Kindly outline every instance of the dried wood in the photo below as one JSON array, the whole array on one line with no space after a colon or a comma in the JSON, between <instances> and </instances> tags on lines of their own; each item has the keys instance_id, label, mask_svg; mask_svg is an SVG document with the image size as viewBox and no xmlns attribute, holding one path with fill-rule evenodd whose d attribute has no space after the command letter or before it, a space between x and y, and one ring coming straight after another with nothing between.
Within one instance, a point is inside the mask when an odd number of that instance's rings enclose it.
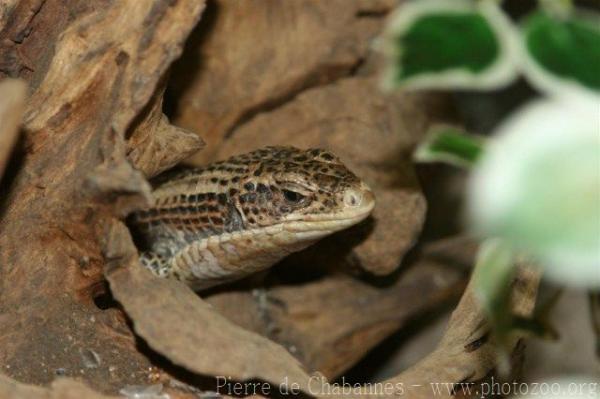
<instances>
[{"instance_id":1,"label":"dried wood","mask_svg":"<svg viewBox=\"0 0 600 399\"><path fill-rule=\"evenodd\" d=\"M231 0L221 0L210 3L207 12L207 23L199 28L191 37L183 57L174 68L171 87L178 99L177 114L174 120L176 124L199 133L207 141L207 148L195 157L196 162L203 163L213 160L225 136L233 135L237 126L267 109L273 109L307 88L325 84L351 74L362 63L368 52L371 41L381 29L384 16L397 3L392 0L363 0L349 2L345 0L277 2L262 0L250 2Z\"/></svg>"},{"instance_id":2,"label":"dried wood","mask_svg":"<svg viewBox=\"0 0 600 399\"><path fill-rule=\"evenodd\" d=\"M239 325L268 337L284 346L300 360L307 370L318 371L330 380L340 376L380 342L401 328L409 326L411 321L447 306L458 299L466 283L466 269L470 267L474 251L462 241L449 246L426 248L413 259L402 274L387 278L386 284L374 285L343 274L332 275L317 281L297 286L276 286L270 289L251 292L226 292L215 295L207 299L218 311Z\"/></svg>"},{"instance_id":3,"label":"dried wood","mask_svg":"<svg viewBox=\"0 0 600 399\"><path fill-rule=\"evenodd\" d=\"M0 83L0 180L3 174L10 157L13 147L17 140L20 130L20 124L25 104L26 92L26 86L23 81L15 80L5 80Z\"/></svg>"},{"instance_id":4,"label":"dried wood","mask_svg":"<svg viewBox=\"0 0 600 399\"><path fill-rule=\"evenodd\" d=\"M163 96L167 80L165 76L145 109L130 128L131 132L127 141L127 156L131 163L148 178L155 176L179 163L204 147L204 142L197 134L170 124L168 119L162 111L163 107Z\"/></svg>"},{"instance_id":5,"label":"dried wood","mask_svg":"<svg viewBox=\"0 0 600 399\"><path fill-rule=\"evenodd\" d=\"M454 384L458 387L457 392L463 394L459 384L472 383L475 389L477 384L495 375L497 382L507 377L498 374L498 347L490 336L489 326L486 321L486 315L474 293L473 281L471 281L462 297L449 322L446 333L436 349L419 363L384 383L393 384L401 383L411 398L430 398L432 394L431 384L436 382ZM517 315L530 316L534 309L540 277L540 272L533 268L522 268L514 281L512 299L512 311ZM522 347L520 343L524 335L516 332L511 338L509 346L513 351L513 357L521 356ZM454 397L451 391L442 391L438 397ZM480 397L481 393L474 389L472 395L464 397Z\"/></svg>"},{"instance_id":6,"label":"dried wood","mask_svg":"<svg viewBox=\"0 0 600 399\"><path fill-rule=\"evenodd\" d=\"M100 391L115 391L127 384L144 383L148 380L150 363L146 357L137 351L135 338L117 309L103 311L95 306L93 297L101 291L103 258L101 243L106 240L105 229L112 221L148 200L148 185L141 173L135 171L126 160L124 134L134 119L148 103L167 67L180 52L186 37L199 18L204 3L195 0L172 3L160 1L142 0L133 2L22 1L10 4L0 30L0 41L7 50L1 53L0 70L5 75L20 76L28 81L31 92L24 118L23 153L3 201L3 210L0 222L0 361L2 371L21 381L39 384L50 383L57 374L81 378ZM98 360L97 365L85 366L86 353Z\"/></svg>"},{"instance_id":7,"label":"dried wood","mask_svg":"<svg viewBox=\"0 0 600 399\"><path fill-rule=\"evenodd\" d=\"M172 362L200 375L215 376L226 376L239 381L259 379L278 385L287 381L297 382L301 388L307 390L309 377L297 360L283 348L265 338L236 326L218 313L196 295L190 288L175 280L159 279L143 268L139 267L136 254L111 253L110 257L117 260L108 264L107 276L113 292L133 320L135 331L155 350L169 358ZM124 226L116 226L111 233L112 247L123 246L128 235Z\"/></svg>"}]
</instances>

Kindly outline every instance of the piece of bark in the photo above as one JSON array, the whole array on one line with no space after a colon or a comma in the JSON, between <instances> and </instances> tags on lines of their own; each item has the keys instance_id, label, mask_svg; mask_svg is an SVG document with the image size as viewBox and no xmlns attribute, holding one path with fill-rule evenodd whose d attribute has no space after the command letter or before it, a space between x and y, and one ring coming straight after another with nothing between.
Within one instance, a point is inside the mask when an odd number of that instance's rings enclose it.
<instances>
[{"instance_id":1,"label":"piece of bark","mask_svg":"<svg viewBox=\"0 0 600 399\"><path fill-rule=\"evenodd\" d=\"M199 18L204 3L196 0L181 0L175 3L156 0L124 2L53 1L39 2L25 0L15 4L0 31L0 41L22 56L1 73L19 75L28 80L31 92L24 119L23 151L10 186L3 195L3 210L0 226L0 360L4 372L21 381L47 385L57 374L81 378L97 390L115 392L125 385L148 383L150 361L136 349L136 343L124 317L115 309L101 310L94 304L94 296L101 292L104 259L101 246L107 226L118 217L147 202L149 186L140 173L135 171L126 160L124 135L134 119L147 104L169 65L180 53L185 39ZM26 57L30 66L23 67Z\"/></svg>"},{"instance_id":2,"label":"piece of bark","mask_svg":"<svg viewBox=\"0 0 600 399\"><path fill-rule=\"evenodd\" d=\"M127 142L127 154L129 161L149 179L174 166L181 161L204 147L204 142L199 136L192 132L170 124L168 118L163 113L163 96L167 79L163 79L145 110L138 118Z\"/></svg>"},{"instance_id":3,"label":"piece of bark","mask_svg":"<svg viewBox=\"0 0 600 399\"><path fill-rule=\"evenodd\" d=\"M486 322L486 315L474 293L472 278L449 322L446 333L435 350L415 365L397 376L386 381L388 385L401 384L411 398L430 398L432 393L431 383L456 384L459 393L465 393L460 390L460 383L476 385L480 382L493 376L499 381L497 348L493 340L489 338L489 328ZM532 314L535 304L540 275L536 269L527 267L520 269L513 285L512 310L515 314L526 317ZM521 356L522 346L520 342L524 335L515 333L510 339L510 346L513 350L513 356ZM443 386L437 397L455 397ZM464 397L482 397L474 388L471 396Z\"/></svg>"},{"instance_id":4,"label":"piece of bark","mask_svg":"<svg viewBox=\"0 0 600 399\"><path fill-rule=\"evenodd\" d=\"M171 83L172 97L177 98L175 124L199 133L207 143L207 148L194 157L195 161L202 163L212 160L224 138L238 126L259 112L276 107L305 89L330 82L352 73L368 53L371 41L381 30L385 14L396 5L396 0L369 0L363 1L331 0L323 1L301 0L291 2L221 0L210 3L207 13L210 20L191 36L183 56L175 65Z\"/></svg>"},{"instance_id":5,"label":"piece of bark","mask_svg":"<svg viewBox=\"0 0 600 399\"><path fill-rule=\"evenodd\" d=\"M10 158L11 153L19 135L21 119L25 107L26 91L26 85L23 81L10 79L0 82L0 181L2 177L6 166Z\"/></svg>"},{"instance_id":6,"label":"piece of bark","mask_svg":"<svg viewBox=\"0 0 600 399\"><path fill-rule=\"evenodd\" d=\"M262 292L225 292L210 297L206 300L221 313L243 327L269 337L283 345L301 361L307 370L320 372L329 379L334 379L350 368L370 350L393 332L407 325L410 320L449 304L458 299L466 283L466 269L472 260L474 252L461 241L456 245L424 250L408 265L409 269L398 276L390 277L385 286L373 285L345 275L334 275L305 285L276 287ZM443 262L435 260L445 258Z\"/></svg>"},{"instance_id":7,"label":"piece of bark","mask_svg":"<svg viewBox=\"0 0 600 399\"><path fill-rule=\"evenodd\" d=\"M307 393L310 376L303 369L299 362L282 347L259 335L245 330L233 324L197 296L190 288L175 280L156 278L147 270L139 266L136 252L130 250L132 246L127 240L129 234L124 225L115 225L109 234L110 240L106 246L114 251L106 255L114 261L107 263L107 275L113 294L133 320L135 331L155 350L189 371L205 376L225 376L239 381L258 379L270 382L277 386L286 382L295 382Z\"/></svg>"},{"instance_id":8,"label":"piece of bark","mask_svg":"<svg viewBox=\"0 0 600 399\"><path fill-rule=\"evenodd\" d=\"M374 190L377 202L371 219L360 225L335 235L303 252L317 264L326 265L337 263L342 259L351 259L370 272L379 275L390 273L399 266L405 253L414 243L421 229L425 214L426 205L415 177L410 153L417 137L431 121L430 96L423 94L408 94L397 97L386 96L379 91L376 78L353 77L320 87L306 90L288 103L270 112L263 113L239 127L233 136L224 142L216 156L220 159L267 145L290 145L302 148L322 147L331 149L360 177Z\"/></svg>"}]
</instances>

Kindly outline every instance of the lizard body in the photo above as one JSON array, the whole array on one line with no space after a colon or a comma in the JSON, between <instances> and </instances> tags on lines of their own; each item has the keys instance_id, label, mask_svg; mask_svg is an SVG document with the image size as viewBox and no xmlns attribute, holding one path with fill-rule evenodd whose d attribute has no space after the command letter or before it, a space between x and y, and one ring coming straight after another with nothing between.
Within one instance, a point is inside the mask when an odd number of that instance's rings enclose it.
<instances>
[{"instance_id":1,"label":"lizard body","mask_svg":"<svg viewBox=\"0 0 600 399\"><path fill-rule=\"evenodd\" d=\"M373 209L375 199L369 187L343 165L339 159L328 151L317 149L301 150L290 147L269 147L200 168L187 170L156 186L153 192L155 203L152 207L136 212L132 220L147 246L141 257L141 263L158 276L178 278L197 290L240 278L270 266L289 254L305 248L325 236L353 225L365 219Z\"/></svg>"}]
</instances>

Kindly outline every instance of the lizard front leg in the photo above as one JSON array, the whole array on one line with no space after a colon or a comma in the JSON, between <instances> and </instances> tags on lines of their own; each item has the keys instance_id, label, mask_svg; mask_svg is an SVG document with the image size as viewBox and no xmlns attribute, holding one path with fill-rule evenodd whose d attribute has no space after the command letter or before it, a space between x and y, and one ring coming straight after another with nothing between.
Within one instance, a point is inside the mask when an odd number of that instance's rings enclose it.
<instances>
[{"instance_id":1,"label":"lizard front leg","mask_svg":"<svg viewBox=\"0 0 600 399\"><path fill-rule=\"evenodd\" d=\"M141 263L144 267L148 269L155 275L159 277L166 277L170 276L172 268L170 264L169 258L160 255L153 252L141 252L139 258Z\"/></svg>"}]
</instances>

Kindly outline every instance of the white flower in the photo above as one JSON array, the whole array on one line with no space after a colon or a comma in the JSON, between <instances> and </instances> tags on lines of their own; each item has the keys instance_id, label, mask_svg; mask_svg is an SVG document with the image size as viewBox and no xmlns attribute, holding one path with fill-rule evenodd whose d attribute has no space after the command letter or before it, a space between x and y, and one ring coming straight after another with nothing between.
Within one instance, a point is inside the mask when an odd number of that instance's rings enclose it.
<instances>
[{"instance_id":1,"label":"white flower","mask_svg":"<svg viewBox=\"0 0 600 399\"><path fill-rule=\"evenodd\" d=\"M487 236L500 236L538 259L548 277L565 283L600 288L600 102L571 98L539 100L523 108L515 115L500 126L475 169L469 186L469 220L477 233Z\"/></svg>"}]
</instances>

